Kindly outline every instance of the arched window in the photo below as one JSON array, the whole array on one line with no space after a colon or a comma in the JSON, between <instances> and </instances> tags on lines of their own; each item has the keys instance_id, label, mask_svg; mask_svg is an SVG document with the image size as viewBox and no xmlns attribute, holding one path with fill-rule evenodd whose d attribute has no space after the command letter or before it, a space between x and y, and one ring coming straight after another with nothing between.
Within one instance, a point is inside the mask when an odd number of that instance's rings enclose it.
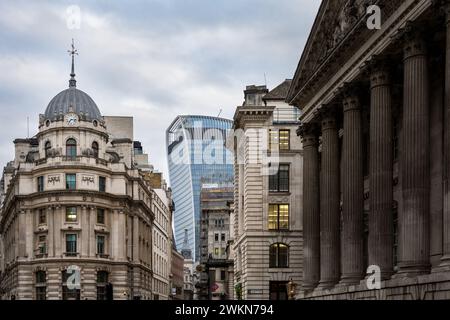
<instances>
[{"instance_id":1,"label":"arched window","mask_svg":"<svg viewBox=\"0 0 450 320\"><path fill-rule=\"evenodd\" d=\"M98 158L99 152L99 147L98 143L94 141L92 144L92 148L94 155L95 158Z\"/></svg>"},{"instance_id":2,"label":"arched window","mask_svg":"<svg viewBox=\"0 0 450 320\"><path fill-rule=\"evenodd\" d=\"M286 244L282 243L275 243L270 246L270 250L269 267L272 268L288 268L289 262L289 248Z\"/></svg>"},{"instance_id":3,"label":"arched window","mask_svg":"<svg viewBox=\"0 0 450 320\"><path fill-rule=\"evenodd\" d=\"M45 149L45 157L47 158L49 156L49 152L51 148L51 142L49 141L48 140L45 144L44 151Z\"/></svg>"},{"instance_id":4,"label":"arched window","mask_svg":"<svg viewBox=\"0 0 450 320\"><path fill-rule=\"evenodd\" d=\"M68 157L72 157L72 158L77 156L77 144L75 139L74 139L71 138L66 141L66 156Z\"/></svg>"}]
</instances>

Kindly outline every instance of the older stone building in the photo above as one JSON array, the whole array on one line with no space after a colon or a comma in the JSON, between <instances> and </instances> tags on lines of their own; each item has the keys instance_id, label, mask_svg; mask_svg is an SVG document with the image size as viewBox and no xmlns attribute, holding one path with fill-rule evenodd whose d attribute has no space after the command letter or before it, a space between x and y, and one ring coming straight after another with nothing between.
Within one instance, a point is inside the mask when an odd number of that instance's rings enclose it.
<instances>
[{"instance_id":1,"label":"older stone building","mask_svg":"<svg viewBox=\"0 0 450 320\"><path fill-rule=\"evenodd\" d=\"M297 109L288 105L284 102L291 80L287 80L269 92L265 86L248 86L244 92L245 98L244 104L236 109L234 120L234 135L228 139L228 145L233 149L235 177L234 190L234 233L233 237L234 265L234 283L240 293L234 297L247 300L262 299L288 299L287 286L291 279L296 283L301 283L302 263L302 214L301 210L302 192L302 152L301 143L296 136L299 113Z\"/></svg>"},{"instance_id":2,"label":"older stone building","mask_svg":"<svg viewBox=\"0 0 450 320\"><path fill-rule=\"evenodd\" d=\"M3 199L0 218L1 269L0 282L1 298L9 299L151 299L154 292L152 288L153 274L153 253L161 251L167 254L164 242L154 251L154 222L156 214L158 229L165 229L171 222L165 192L152 189L144 175L134 164L132 118L102 117L96 104L88 95L76 87L72 50L72 70L68 88L54 97L39 120L39 131L32 139L15 139L15 158L4 170L2 188ZM167 275L163 282L168 287L168 268L161 260L159 277ZM168 288L164 287L162 291L168 294Z\"/></svg>"},{"instance_id":3,"label":"older stone building","mask_svg":"<svg viewBox=\"0 0 450 320\"><path fill-rule=\"evenodd\" d=\"M302 138L304 154L303 181L304 272L301 299L450 299L450 208L449 204L450 142L450 9L450 1L413 0L397 1L330 0L323 1L302 56L286 101L302 110L302 124L298 132ZM365 277L368 266L380 271L381 289L369 291ZM373 19L381 18L381 29L371 28Z\"/></svg>"},{"instance_id":4,"label":"older stone building","mask_svg":"<svg viewBox=\"0 0 450 320\"><path fill-rule=\"evenodd\" d=\"M230 213L234 197L234 193L233 186L228 184L220 187L218 184L202 185L200 198L201 202L201 210L200 261L203 270L200 276L199 287L204 296L209 300L232 300L234 291L231 286L231 292L229 283L232 282L234 263L227 256L227 248L230 237Z\"/></svg>"}]
</instances>

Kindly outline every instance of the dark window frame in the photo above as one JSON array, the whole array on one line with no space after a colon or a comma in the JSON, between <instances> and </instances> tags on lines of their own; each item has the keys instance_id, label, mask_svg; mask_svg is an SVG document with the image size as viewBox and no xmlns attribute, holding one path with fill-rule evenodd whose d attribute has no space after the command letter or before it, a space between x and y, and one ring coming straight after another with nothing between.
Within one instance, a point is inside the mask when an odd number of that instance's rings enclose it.
<instances>
[{"instance_id":1,"label":"dark window frame","mask_svg":"<svg viewBox=\"0 0 450 320\"><path fill-rule=\"evenodd\" d=\"M66 253L71 254L77 254L78 252L77 244L78 236L76 233L67 233L66 235L65 233L66 249ZM75 240L70 240L69 242L69 236L73 236L74 237L73 239Z\"/></svg>"},{"instance_id":2,"label":"dark window frame","mask_svg":"<svg viewBox=\"0 0 450 320\"><path fill-rule=\"evenodd\" d=\"M289 253L290 249L288 245L284 243L275 243L269 246L269 268L289 268Z\"/></svg>"},{"instance_id":3,"label":"dark window frame","mask_svg":"<svg viewBox=\"0 0 450 320\"><path fill-rule=\"evenodd\" d=\"M37 179L37 191L40 192L44 192L44 176L38 176Z\"/></svg>"},{"instance_id":4,"label":"dark window frame","mask_svg":"<svg viewBox=\"0 0 450 320\"><path fill-rule=\"evenodd\" d=\"M106 192L106 177L100 176L99 177L99 192Z\"/></svg>"},{"instance_id":5,"label":"dark window frame","mask_svg":"<svg viewBox=\"0 0 450 320\"><path fill-rule=\"evenodd\" d=\"M268 213L268 229L271 231L286 231L290 230L290 205L288 204L269 204ZM280 218L280 207L283 206L287 206L287 224L285 227L281 227ZM272 206L276 208L276 228L272 228L270 227L271 223L271 210Z\"/></svg>"},{"instance_id":6,"label":"dark window frame","mask_svg":"<svg viewBox=\"0 0 450 320\"><path fill-rule=\"evenodd\" d=\"M76 173L68 173L65 175L66 181L66 190L76 190L77 181L77 177ZM74 178L74 180L70 179L69 181L69 177L72 178Z\"/></svg>"},{"instance_id":7,"label":"dark window frame","mask_svg":"<svg viewBox=\"0 0 450 320\"><path fill-rule=\"evenodd\" d=\"M290 164L279 164L277 173L269 176L269 192L274 193L289 193L290 191ZM282 170L282 168L287 168L287 170ZM286 175L287 174L286 178L282 175Z\"/></svg>"},{"instance_id":8,"label":"dark window frame","mask_svg":"<svg viewBox=\"0 0 450 320\"><path fill-rule=\"evenodd\" d=\"M70 158L76 158L77 156L77 142L74 138L70 138L66 140L66 156Z\"/></svg>"}]
</instances>

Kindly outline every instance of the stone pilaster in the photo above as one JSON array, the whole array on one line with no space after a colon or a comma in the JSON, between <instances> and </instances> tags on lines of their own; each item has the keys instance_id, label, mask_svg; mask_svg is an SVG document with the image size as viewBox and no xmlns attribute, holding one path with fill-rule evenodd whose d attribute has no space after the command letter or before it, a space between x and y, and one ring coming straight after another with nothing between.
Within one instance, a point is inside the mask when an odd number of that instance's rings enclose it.
<instances>
[{"instance_id":1,"label":"stone pilaster","mask_svg":"<svg viewBox=\"0 0 450 320\"><path fill-rule=\"evenodd\" d=\"M319 286L326 289L332 287L339 281L340 275L340 182L339 153L339 144L337 124L335 114L329 111L325 111L322 115L321 126L322 124L322 144L321 165L320 188L320 251L321 274Z\"/></svg>"},{"instance_id":2,"label":"stone pilaster","mask_svg":"<svg viewBox=\"0 0 450 320\"><path fill-rule=\"evenodd\" d=\"M318 127L314 124L305 123L299 128L298 133L302 138L303 152L303 290L309 290L313 289L318 285L320 278L320 222L319 165L318 142Z\"/></svg>"},{"instance_id":3,"label":"stone pilaster","mask_svg":"<svg viewBox=\"0 0 450 320\"><path fill-rule=\"evenodd\" d=\"M363 157L363 143L361 117L361 108L359 98L355 91L347 91L344 96L343 105L344 116L343 121L344 135L343 139L342 178L342 192L343 198L342 223L342 270L341 283L346 284L355 284L359 283L363 276L363 218L364 206Z\"/></svg>"},{"instance_id":4,"label":"stone pilaster","mask_svg":"<svg viewBox=\"0 0 450 320\"><path fill-rule=\"evenodd\" d=\"M403 209L399 214L400 237L399 242L400 246L399 273L410 274L416 274L428 271L430 246L429 230L429 119L428 66L426 44L420 31L412 28L406 32L404 47L404 96L402 150L401 155L401 166Z\"/></svg>"},{"instance_id":5,"label":"stone pilaster","mask_svg":"<svg viewBox=\"0 0 450 320\"><path fill-rule=\"evenodd\" d=\"M369 184L370 192L370 201L368 251L369 265L376 265L380 267L382 279L387 279L392 275L393 271L393 159L393 145L392 136L393 136L391 84L387 66L380 62L376 62L372 69L370 77L371 83L370 128L370 159L369 163L370 180Z\"/></svg>"},{"instance_id":6,"label":"stone pilaster","mask_svg":"<svg viewBox=\"0 0 450 320\"><path fill-rule=\"evenodd\" d=\"M450 1L445 1L441 7L444 12L446 20L446 44L445 67L445 79L444 90L445 94L444 107L445 120L444 127L444 157L443 192L444 203L443 206L443 253L441 266L450 268Z\"/></svg>"}]
</instances>

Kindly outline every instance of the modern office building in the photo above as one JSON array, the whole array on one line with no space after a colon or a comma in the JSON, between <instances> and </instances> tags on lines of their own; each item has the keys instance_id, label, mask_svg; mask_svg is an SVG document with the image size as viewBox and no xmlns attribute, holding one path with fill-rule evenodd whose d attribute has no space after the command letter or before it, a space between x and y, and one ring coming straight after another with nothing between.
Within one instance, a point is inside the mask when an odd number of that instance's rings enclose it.
<instances>
[{"instance_id":1,"label":"modern office building","mask_svg":"<svg viewBox=\"0 0 450 320\"><path fill-rule=\"evenodd\" d=\"M232 126L232 120L206 116L178 116L167 129L166 137L169 173L175 206L174 219L175 235L177 247L181 247L183 243L185 230L188 229L188 242L195 261L199 261L200 225L200 192L202 184L213 183L233 183L233 159L230 151L225 149L224 144L227 134Z\"/></svg>"}]
</instances>

